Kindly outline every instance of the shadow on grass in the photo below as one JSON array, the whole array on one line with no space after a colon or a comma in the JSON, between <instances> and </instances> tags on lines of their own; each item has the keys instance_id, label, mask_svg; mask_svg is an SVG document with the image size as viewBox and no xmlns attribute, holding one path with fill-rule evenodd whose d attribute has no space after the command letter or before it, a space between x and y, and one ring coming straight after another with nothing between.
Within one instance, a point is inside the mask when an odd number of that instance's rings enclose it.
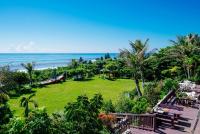
<instances>
[{"instance_id":1,"label":"shadow on grass","mask_svg":"<svg viewBox=\"0 0 200 134\"><path fill-rule=\"evenodd\" d=\"M82 82L95 80L92 78L86 78L88 79L77 80L73 80L75 81Z\"/></svg>"},{"instance_id":2,"label":"shadow on grass","mask_svg":"<svg viewBox=\"0 0 200 134\"><path fill-rule=\"evenodd\" d=\"M23 95L32 94L36 92L35 90L30 90L32 91L29 91L21 93L9 95L10 98L12 99L16 99L21 96Z\"/></svg>"}]
</instances>

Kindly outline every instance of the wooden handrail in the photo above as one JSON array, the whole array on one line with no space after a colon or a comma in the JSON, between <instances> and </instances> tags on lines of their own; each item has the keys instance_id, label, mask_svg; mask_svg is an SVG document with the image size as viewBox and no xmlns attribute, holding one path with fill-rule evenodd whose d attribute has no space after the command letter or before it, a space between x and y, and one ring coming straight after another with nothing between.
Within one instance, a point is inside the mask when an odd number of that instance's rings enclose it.
<instances>
[{"instance_id":1,"label":"wooden handrail","mask_svg":"<svg viewBox=\"0 0 200 134\"><path fill-rule=\"evenodd\" d=\"M139 114L123 113L109 113L112 115L119 116L117 117L122 116L125 118L125 117L127 118L128 126L131 127L137 128L141 129L154 131L156 126L156 114Z\"/></svg>"},{"instance_id":2,"label":"wooden handrail","mask_svg":"<svg viewBox=\"0 0 200 134\"><path fill-rule=\"evenodd\" d=\"M153 110L154 112L157 108L157 106L158 108L160 104L164 104L171 96L175 94L175 90L170 90L172 91L169 91L167 95L163 97L163 99L158 102L153 108Z\"/></svg>"},{"instance_id":3,"label":"wooden handrail","mask_svg":"<svg viewBox=\"0 0 200 134\"><path fill-rule=\"evenodd\" d=\"M139 114L125 113L109 113L109 114L117 116L148 116L152 117L156 115L157 114Z\"/></svg>"}]
</instances>

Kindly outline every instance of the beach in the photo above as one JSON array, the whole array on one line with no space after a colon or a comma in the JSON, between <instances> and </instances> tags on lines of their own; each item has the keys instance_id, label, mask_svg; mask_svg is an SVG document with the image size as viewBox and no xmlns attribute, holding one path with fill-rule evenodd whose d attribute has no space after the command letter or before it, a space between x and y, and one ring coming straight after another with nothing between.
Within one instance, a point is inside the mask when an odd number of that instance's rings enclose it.
<instances>
[{"instance_id":1,"label":"beach","mask_svg":"<svg viewBox=\"0 0 200 134\"><path fill-rule=\"evenodd\" d=\"M39 70L43 69L60 67L65 66L66 66L70 63L72 59L78 59L81 57L85 60L93 60L97 58L104 57L105 53L0 53L0 67L6 66L10 66L10 69L13 70L23 70L21 63L35 62L36 63L36 67L35 69ZM117 57L117 53L110 53L110 55L112 58Z\"/></svg>"}]
</instances>

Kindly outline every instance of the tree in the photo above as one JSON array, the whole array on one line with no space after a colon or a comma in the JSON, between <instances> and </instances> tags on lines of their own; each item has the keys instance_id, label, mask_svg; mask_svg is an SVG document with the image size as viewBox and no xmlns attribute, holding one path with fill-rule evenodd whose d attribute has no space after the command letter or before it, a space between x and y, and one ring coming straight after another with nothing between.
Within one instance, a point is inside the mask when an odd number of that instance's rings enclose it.
<instances>
[{"instance_id":1,"label":"tree","mask_svg":"<svg viewBox=\"0 0 200 134\"><path fill-rule=\"evenodd\" d=\"M105 66L105 70L107 70L109 74L109 79L111 79L111 75L113 77L115 77L115 72L118 72L116 71L118 67L117 66L116 62L114 61L108 61Z\"/></svg>"},{"instance_id":2,"label":"tree","mask_svg":"<svg viewBox=\"0 0 200 134\"><path fill-rule=\"evenodd\" d=\"M103 99L101 95L100 94L96 94L93 98L89 100L87 96L78 96L77 101L72 103L68 103L68 104L65 108L64 114L65 112L65 119L67 123L71 126L69 131L67 132L71 133L86 134L93 133L98 134L103 128L102 123L98 117L99 113L103 103Z\"/></svg>"},{"instance_id":3,"label":"tree","mask_svg":"<svg viewBox=\"0 0 200 134\"><path fill-rule=\"evenodd\" d=\"M74 69L70 69L69 72L71 76L72 76L74 80L81 80L85 79L86 73L87 70L85 68L81 67L78 67Z\"/></svg>"},{"instance_id":4,"label":"tree","mask_svg":"<svg viewBox=\"0 0 200 134\"><path fill-rule=\"evenodd\" d=\"M128 49L120 50L120 56L126 60L127 64L131 69L132 67L133 73L133 77L135 81L137 92L138 90L138 95L141 96L142 96L142 95L139 84L139 77L141 77L143 85L144 87L144 76L143 69L144 71L143 67L145 56L147 48L148 39L143 43L141 42L143 41L137 40L134 42L130 41L130 43L129 43L131 47L131 48L129 51Z\"/></svg>"},{"instance_id":5,"label":"tree","mask_svg":"<svg viewBox=\"0 0 200 134\"><path fill-rule=\"evenodd\" d=\"M5 126L6 130L4 130L5 134L9 133L10 134L53 134L52 130L52 120L48 115L45 108L39 108L37 109L32 111L27 118L18 117L12 118L10 122Z\"/></svg>"},{"instance_id":6,"label":"tree","mask_svg":"<svg viewBox=\"0 0 200 134\"><path fill-rule=\"evenodd\" d=\"M23 72L11 71L9 67L3 67L1 68L0 69L0 89L10 95L16 95L20 93L21 93L21 89L22 85L23 85L29 82L28 79L28 78L27 74Z\"/></svg>"},{"instance_id":7,"label":"tree","mask_svg":"<svg viewBox=\"0 0 200 134\"><path fill-rule=\"evenodd\" d=\"M13 77L13 73L10 69L9 66L4 66L6 67L1 67L0 70L0 89L6 93L8 94L10 93L9 91L15 90L17 88L17 84L14 80Z\"/></svg>"},{"instance_id":8,"label":"tree","mask_svg":"<svg viewBox=\"0 0 200 134\"><path fill-rule=\"evenodd\" d=\"M29 76L30 82L30 84L31 86L33 81L32 76L35 66L35 63L33 62L31 63L23 64L25 63L20 64L23 65L21 66L25 68Z\"/></svg>"},{"instance_id":9,"label":"tree","mask_svg":"<svg viewBox=\"0 0 200 134\"><path fill-rule=\"evenodd\" d=\"M106 59L110 59L111 58L109 53L106 53L104 57Z\"/></svg>"},{"instance_id":10,"label":"tree","mask_svg":"<svg viewBox=\"0 0 200 134\"><path fill-rule=\"evenodd\" d=\"M177 37L176 41L171 40L171 41L174 46L170 49L169 50L169 54L168 56L172 58L177 58L177 60L180 60L182 64L181 64L184 70L185 70L185 74L188 79L191 77L191 69L194 68L194 70L198 68L196 68L197 66L198 60L196 60L195 55L198 57L199 57L200 49L199 45L200 43L200 37L198 35L190 34L187 36L177 36Z\"/></svg>"},{"instance_id":11,"label":"tree","mask_svg":"<svg viewBox=\"0 0 200 134\"><path fill-rule=\"evenodd\" d=\"M32 134L48 134L52 133L52 123L51 123L52 121L47 113L45 108L39 108L37 109L32 111L28 117L25 122L26 122L25 129Z\"/></svg>"},{"instance_id":12,"label":"tree","mask_svg":"<svg viewBox=\"0 0 200 134\"><path fill-rule=\"evenodd\" d=\"M84 61L84 60L81 56L79 59L79 63L83 63Z\"/></svg>"},{"instance_id":13,"label":"tree","mask_svg":"<svg viewBox=\"0 0 200 134\"><path fill-rule=\"evenodd\" d=\"M0 128L1 130L1 125L8 123L10 118L12 117L12 113L7 103L9 99L9 96L2 91L0 89Z\"/></svg>"},{"instance_id":14,"label":"tree","mask_svg":"<svg viewBox=\"0 0 200 134\"><path fill-rule=\"evenodd\" d=\"M33 104L35 108L39 106L38 105L36 101L31 98L35 96L35 94L32 94L28 97L22 97L20 101L20 106L23 107L24 107L24 113L25 117L29 117L28 116L30 110L29 109L29 103L33 103Z\"/></svg>"},{"instance_id":15,"label":"tree","mask_svg":"<svg viewBox=\"0 0 200 134\"><path fill-rule=\"evenodd\" d=\"M28 83L28 77L26 73L22 72L15 72L13 73L13 77L14 81L18 84L19 90L22 86L23 85L25 84Z\"/></svg>"},{"instance_id":16,"label":"tree","mask_svg":"<svg viewBox=\"0 0 200 134\"><path fill-rule=\"evenodd\" d=\"M70 66L72 68L77 68L78 66L78 62L74 59L72 59Z\"/></svg>"},{"instance_id":17,"label":"tree","mask_svg":"<svg viewBox=\"0 0 200 134\"><path fill-rule=\"evenodd\" d=\"M140 74L142 81L142 86L144 90L144 63L146 56L147 53L146 52L148 47L148 43L149 39L145 39L147 40L143 43L141 40L137 40L134 42L130 41L130 46L131 44L132 48L134 48L136 53L138 62L139 64L139 68Z\"/></svg>"},{"instance_id":18,"label":"tree","mask_svg":"<svg viewBox=\"0 0 200 134\"><path fill-rule=\"evenodd\" d=\"M98 60L94 63L97 67L96 66L97 70L97 72L99 75L101 71L106 63L104 60Z\"/></svg>"}]
</instances>

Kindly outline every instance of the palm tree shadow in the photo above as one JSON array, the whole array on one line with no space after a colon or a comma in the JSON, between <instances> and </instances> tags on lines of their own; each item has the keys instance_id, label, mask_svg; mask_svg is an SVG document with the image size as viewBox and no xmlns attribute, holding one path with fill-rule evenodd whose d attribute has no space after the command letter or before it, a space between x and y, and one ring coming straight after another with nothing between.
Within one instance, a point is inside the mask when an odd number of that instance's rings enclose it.
<instances>
[{"instance_id":1,"label":"palm tree shadow","mask_svg":"<svg viewBox=\"0 0 200 134\"><path fill-rule=\"evenodd\" d=\"M79 80L75 80L80 82L91 81L95 79L92 78L86 78L88 79Z\"/></svg>"}]
</instances>

